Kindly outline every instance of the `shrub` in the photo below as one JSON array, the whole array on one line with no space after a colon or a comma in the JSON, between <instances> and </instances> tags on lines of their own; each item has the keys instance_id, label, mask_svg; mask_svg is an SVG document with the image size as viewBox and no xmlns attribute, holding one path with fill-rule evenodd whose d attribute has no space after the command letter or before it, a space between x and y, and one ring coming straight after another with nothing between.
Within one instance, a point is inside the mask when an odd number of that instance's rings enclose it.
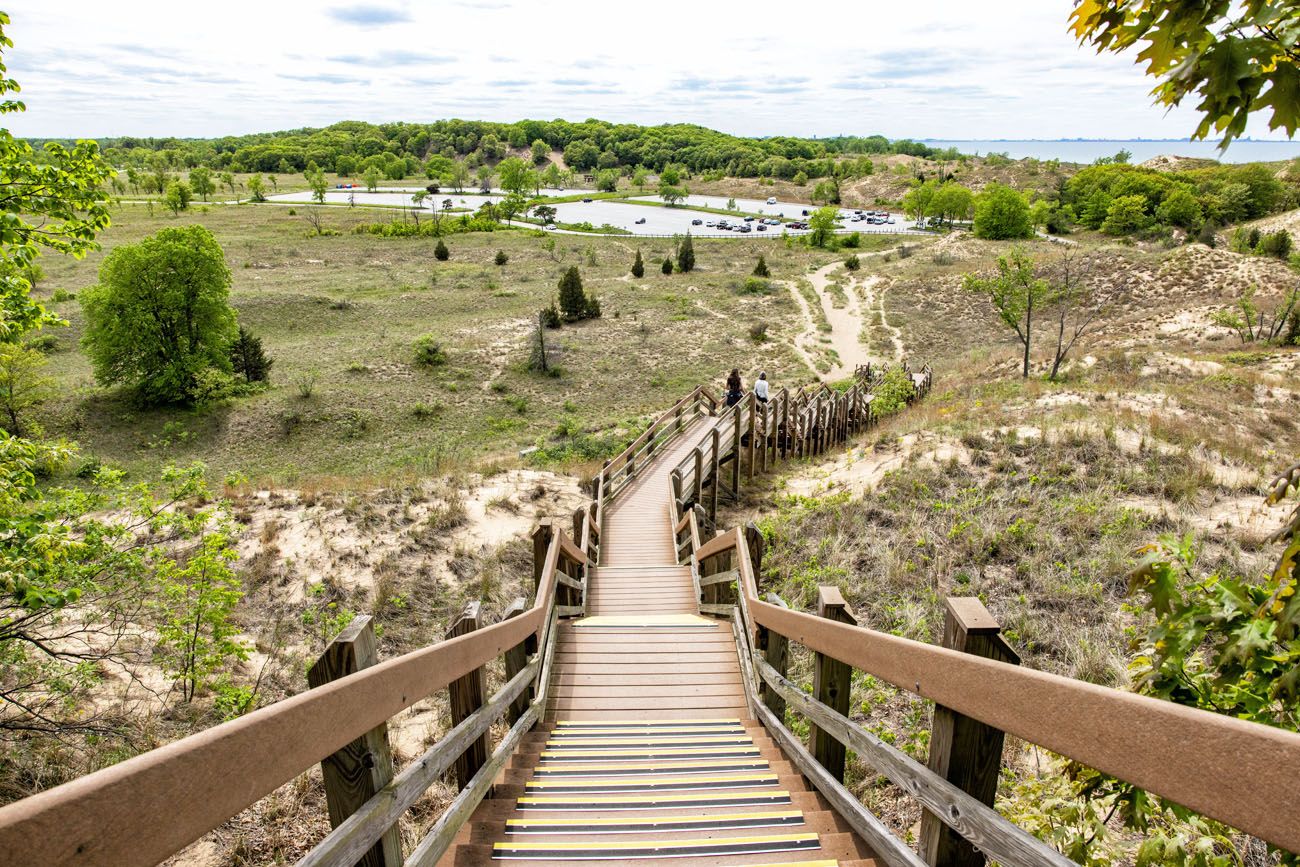
<instances>
[{"instance_id":1,"label":"shrub","mask_svg":"<svg viewBox=\"0 0 1300 867\"><path fill-rule=\"evenodd\" d=\"M764 257L761 254L752 272L752 276L765 278L770 276L770 272Z\"/></svg>"},{"instance_id":2,"label":"shrub","mask_svg":"<svg viewBox=\"0 0 1300 867\"><path fill-rule=\"evenodd\" d=\"M955 258L952 253L946 250L942 250L935 253L932 257L932 262L937 265L945 266L954 264Z\"/></svg>"},{"instance_id":3,"label":"shrub","mask_svg":"<svg viewBox=\"0 0 1300 867\"><path fill-rule=\"evenodd\" d=\"M57 303L75 300L76 296L75 294L64 289L60 288L53 291L50 299L52 303Z\"/></svg>"},{"instance_id":4,"label":"shrub","mask_svg":"<svg viewBox=\"0 0 1300 867\"><path fill-rule=\"evenodd\" d=\"M688 232L684 239L679 246L677 254L677 271L681 273L687 273L693 270L695 266L695 258L692 239Z\"/></svg>"},{"instance_id":5,"label":"shrub","mask_svg":"<svg viewBox=\"0 0 1300 867\"><path fill-rule=\"evenodd\" d=\"M417 365L430 368L445 365L448 360L446 352L437 339L432 334L425 334L417 338L414 343L414 360Z\"/></svg>"},{"instance_id":6,"label":"shrub","mask_svg":"<svg viewBox=\"0 0 1300 867\"><path fill-rule=\"evenodd\" d=\"M269 371L274 361L265 353L260 339L240 325L236 340L231 344L230 353L232 368L235 374L244 376L246 382L266 382L269 378Z\"/></svg>"},{"instance_id":7,"label":"shrub","mask_svg":"<svg viewBox=\"0 0 1300 867\"><path fill-rule=\"evenodd\" d=\"M993 240L1001 240L1033 237L1033 229L1028 202L1017 190L993 182L976 198L973 229L976 237Z\"/></svg>"},{"instance_id":8,"label":"shrub","mask_svg":"<svg viewBox=\"0 0 1300 867\"><path fill-rule=\"evenodd\" d=\"M635 258L631 268L631 273L634 278L639 278L643 277L645 269L641 252L638 248L636 252Z\"/></svg>"},{"instance_id":9,"label":"shrub","mask_svg":"<svg viewBox=\"0 0 1300 867\"><path fill-rule=\"evenodd\" d=\"M913 397L915 390L910 374L900 366L889 367L880 383L873 388L872 411L878 418L895 413L904 408Z\"/></svg>"},{"instance_id":10,"label":"shrub","mask_svg":"<svg viewBox=\"0 0 1300 867\"><path fill-rule=\"evenodd\" d=\"M771 285L770 281L762 278L752 276L745 279L740 288L739 294L746 295L767 295L771 290Z\"/></svg>"},{"instance_id":11,"label":"shrub","mask_svg":"<svg viewBox=\"0 0 1300 867\"><path fill-rule=\"evenodd\" d=\"M1147 211L1147 198L1142 195L1128 195L1115 198L1111 203L1101 227L1103 233L1114 235L1127 235L1145 228L1151 223Z\"/></svg>"},{"instance_id":12,"label":"shrub","mask_svg":"<svg viewBox=\"0 0 1300 867\"><path fill-rule=\"evenodd\" d=\"M749 328L749 337L756 343L761 343L765 342L767 338L768 326L766 322L756 322Z\"/></svg>"},{"instance_id":13,"label":"shrub","mask_svg":"<svg viewBox=\"0 0 1300 867\"><path fill-rule=\"evenodd\" d=\"M671 257L666 257L663 261L661 268L661 270L664 275L671 275L673 272L673 263Z\"/></svg>"},{"instance_id":14,"label":"shrub","mask_svg":"<svg viewBox=\"0 0 1300 867\"><path fill-rule=\"evenodd\" d=\"M906 244L900 244L897 250L898 258L903 259L910 258L913 254L914 248Z\"/></svg>"},{"instance_id":15,"label":"shrub","mask_svg":"<svg viewBox=\"0 0 1300 867\"><path fill-rule=\"evenodd\" d=\"M503 250L498 250L495 255L494 262L497 266L503 266L507 264L509 257Z\"/></svg>"},{"instance_id":16,"label":"shrub","mask_svg":"<svg viewBox=\"0 0 1300 867\"><path fill-rule=\"evenodd\" d=\"M1291 236L1285 229L1280 229L1274 232L1264 235L1256 246L1256 250L1261 254L1273 257L1283 261L1288 261L1294 244Z\"/></svg>"},{"instance_id":17,"label":"shrub","mask_svg":"<svg viewBox=\"0 0 1300 867\"><path fill-rule=\"evenodd\" d=\"M1206 221L1197 234L1197 241L1202 244L1208 247L1213 248L1217 246L1216 226L1212 222Z\"/></svg>"},{"instance_id":18,"label":"shrub","mask_svg":"<svg viewBox=\"0 0 1300 867\"><path fill-rule=\"evenodd\" d=\"M845 248L856 249L860 247L861 243L861 234L858 232L853 232L842 237L839 241L840 246Z\"/></svg>"},{"instance_id":19,"label":"shrub","mask_svg":"<svg viewBox=\"0 0 1300 867\"><path fill-rule=\"evenodd\" d=\"M562 322L560 313L555 304L553 303L548 307L542 309L540 313L541 322L544 327L552 329L556 329L560 328Z\"/></svg>"},{"instance_id":20,"label":"shrub","mask_svg":"<svg viewBox=\"0 0 1300 867\"><path fill-rule=\"evenodd\" d=\"M559 298L559 308L564 321L573 322L585 318L587 307L587 301L580 274L576 266L571 266L561 277L558 284Z\"/></svg>"},{"instance_id":21,"label":"shrub","mask_svg":"<svg viewBox=\"0 0 1300 867\"><path fill-rule=\"evenodd\" d=\"M860 267L860 261L857 255L851 255L844 260L844 267L850 271L857 271Z\"/></svg>"},{"instance_id":22,"label":"shrub","mask_svg":"<svg viewBox=\"0 0 1300 867\"><path fill-rule=\"evenodd\" d=\"M435 246L434 253L435 259L439 261L448 261L450 253L445 243L440 239Z\"/></svg>"}]
</instances>

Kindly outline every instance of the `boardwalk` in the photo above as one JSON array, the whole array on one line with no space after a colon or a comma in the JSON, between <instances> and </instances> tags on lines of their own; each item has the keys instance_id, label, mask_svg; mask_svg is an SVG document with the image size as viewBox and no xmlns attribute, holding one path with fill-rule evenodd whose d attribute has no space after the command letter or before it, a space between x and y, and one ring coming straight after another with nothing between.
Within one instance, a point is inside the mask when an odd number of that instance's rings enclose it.
<instances>
[{"instance_id":1,"label":"boardwalk","mask_svg":"<svg viewBox=\"0 0 1300 867\"><path fill-rule=\"evenodd\" d=\"M671 528L668 476L716 418L696 418L608 508L603 519L601 562L591 573L587 617L560 625L546 723L526 741L490 798L480 806L443 863L610 860L628 863L671 857L673 864L871 864L870 852L802 778L748 711L731 623L700 617L689 566L677 565Z\"/></svg>"}]
</instances>

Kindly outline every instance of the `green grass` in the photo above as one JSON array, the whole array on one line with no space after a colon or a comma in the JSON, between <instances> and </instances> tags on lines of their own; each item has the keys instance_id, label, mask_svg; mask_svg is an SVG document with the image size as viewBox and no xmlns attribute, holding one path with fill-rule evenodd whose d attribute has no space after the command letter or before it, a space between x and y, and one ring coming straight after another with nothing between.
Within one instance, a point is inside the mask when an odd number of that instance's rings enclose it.
<instances>
[{"instance_id":1,"label":"green grass","mask_svg":"<svg viewBox=\"0 0 1300 867\"><path fill-rule=\"evenodd\" d=\"M134 204L117 209L100 251L81 262L46 256L39 296L46 299L92 285L105 252L168 226L200 223L209 227L223 246L233 277L231 299L241 322L261 337L274 362L270 390L211 410L135 407L124 393L98 387L78 342L84 325L76 299L51 304L72 325L53 331L58 345L49 365L61 393L37 418L49 434L77 439L88 454L148 479L165 464L204 460L216 478L237 471L256 481L290 484L338 482L342 486L431 474L450 462L474 466L515 459L518 450L537 444L564 447L554 436L557 419L569 414L588 436L616 436L622 420L657 412L700 381L715 381L731 366L764 369L788 382L808 376L787 340L799 326L786 298L736 296L734 275L748 273L760 250L744 240L696 241L697 271L664 277L655 265L671 252L669 240L549 235L520 231L450 237L450 261L433 259L434 238L388 239L351 233L356 224L374 221L374 213L329 209L324 224L341 234L315 238L307 221L283 208L214 207L173 216ZM540 377L526 370L528 333L539 309L553 301L559 274L577 264L588 290L600 297L604 318L547 332L559 378ZM775 275L800 273L828 256L820 251L761 244ZM449 362L434 369L417 367L414 340L427 332L443 342ZM757 319L772 323L771 339L756 348L746 334ZM649 265L643 280L624 279L638 246ZM506 405L487 383L502 383L516 402ZM498 248L510 256L505 268L492 263ZM724 314L719 320L682 297Z\"/></svg>"}]
</instances>

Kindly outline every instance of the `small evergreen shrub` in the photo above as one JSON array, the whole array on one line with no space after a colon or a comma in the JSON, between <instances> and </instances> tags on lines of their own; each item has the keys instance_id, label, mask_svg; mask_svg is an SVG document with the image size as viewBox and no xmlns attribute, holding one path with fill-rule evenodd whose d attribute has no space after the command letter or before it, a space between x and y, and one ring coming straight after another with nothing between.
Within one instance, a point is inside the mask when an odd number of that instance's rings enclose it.
<instances>
[{"instance_id":1,"label":"small evergreen shrub","mask_svg":"<svg viewBox=\"0 0 1300 867\"><path fill-rule=\"evenodd\" d=\"M506 265L509 259L508 255L502 250L498 250L495 255L494 262L497 266L502 266Z\"/></svg>"},{"instance_id":2,"label":"small evergreen shrub","mask_svg":"<svg viewBox=\"0 0 1300 867\"><path fill-rule=\"evenodd\" d=\"M417 338L414 344L414 360L417 365L430 368L445 365L448 360L447 354L437 339L432 334L426 334Z\"/></svg>"},{"instance_id":3,"label":"small evergreen shrub","mask_svg":"<svg viewBox=\"0 0 1300 867\"><path fill-rule=\"evenodd\" d=\"M763 256L761 254L752 272L753 277L757 277L766 278L772 276Z\"/></svg>"},{"instance_id":4,"label":"small evergreen shrub","mask_svg":"<svg viewBox=\"0 0 1300 867\"><path fill-rule=\"evenodd\" d=\"M434 252L435 259L439 261L447 261L449 258L450 252L445 243L440 239L435 247Z\"/></svg>"}]
</instances>

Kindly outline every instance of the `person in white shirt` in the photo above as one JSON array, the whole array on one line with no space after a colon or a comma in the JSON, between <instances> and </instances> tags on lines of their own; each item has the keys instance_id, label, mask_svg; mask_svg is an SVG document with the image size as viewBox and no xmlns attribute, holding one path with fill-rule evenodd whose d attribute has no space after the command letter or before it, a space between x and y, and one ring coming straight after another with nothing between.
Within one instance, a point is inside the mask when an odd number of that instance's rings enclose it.
<instances>
[{"instance_id":1,"label":"person in white shirt","mask_svg":"<svg viewBox=\"0 0 1300 867\"><path fill-rule=\"evenodd\" d=\"M764 371L754 383L753 389L756 399L760 402L767 403L769 395L769 385Z\"/></svg>"}]
</instances>

